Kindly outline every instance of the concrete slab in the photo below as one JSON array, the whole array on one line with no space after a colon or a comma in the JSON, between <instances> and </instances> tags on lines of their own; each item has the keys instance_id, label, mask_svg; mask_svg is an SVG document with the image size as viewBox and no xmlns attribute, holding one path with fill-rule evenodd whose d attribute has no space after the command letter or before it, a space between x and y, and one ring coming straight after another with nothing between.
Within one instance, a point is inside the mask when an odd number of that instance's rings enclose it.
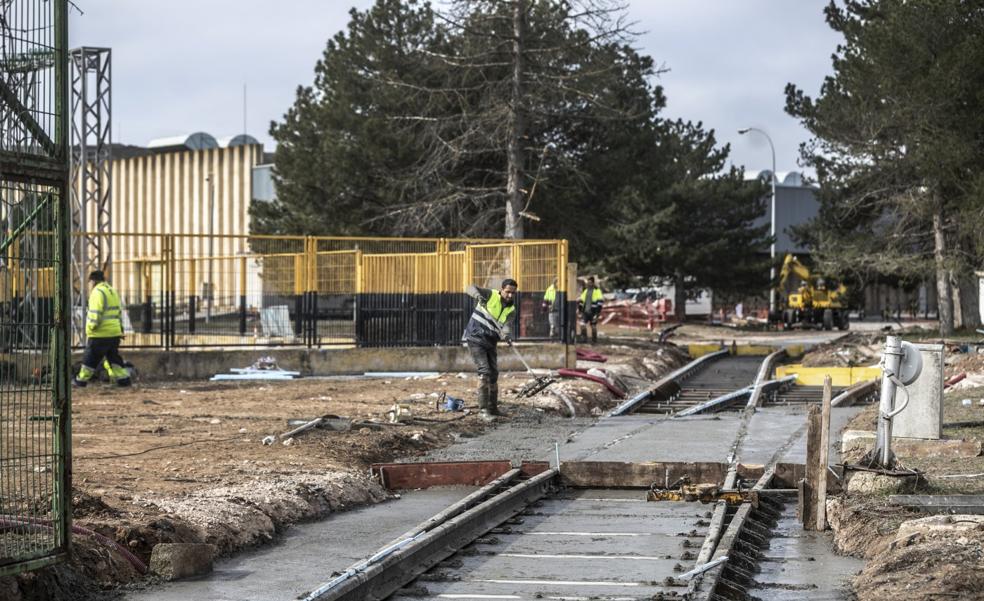
<instances>
[{"instance_id":1,"label":"concrete slab","mask_svg":"<svg viewBox=\"0 0 984 601\"><path fill-rule=\"evenodd\" d=\"M982 442L975 440L947 439L933 440L917 438L899 438L893 435L892 440L892 450L898 457L930 458L935 457L976 457L982 454ZM842 452L851 451L865 453L874 447L876 439L876 433L871 431L857 430L849 430L844 432L841 445Z\"/></svg>"},{"instance_id":2,"label":"concrete slab","mask_svg":"<svg viewBox=\"0 0 984 601\"><path fill-rule=\"evenodd\" d=\"M142 381L186 379L204 380L216 374L251 365L259 356L273 356L282 369L298 371L304 375L359 374L376 371L410 371L473 372L475 368L467 347L449 347L371 348L313 349L279 349L275 348L186 350L179 352L166 352L155 349L123 349L124 357L136 366ZM554 369L576 365L575 346L536 343L519 345L524 357L532 368ZM513 353L499 353L499 367L500 371L525 371L524 367ZM75 353L73 360L81 360L81 353Z\"/></svg>"},{"instance_id":3,"label":"concrete slab","mask_svg":"<svg viewBox=\"0 0 984 601\"><path fill-rule=\"evenodd\" d=\"M564 598L647 598L669 589L661 585L665 579L693 567L693 558L708 528L696 525L706 507L696 503L645 503L618 493L639 491L578 491L555 498L546 499L508 533L492 533L485 543L473 545L476 554L462 557L460 566L435 570L446 577L439 582L418 582L427 590L427 597L474 598L490 595L505 599ZM680 536L680 529L694 530L692 537Z\"/></svg>"},{"instance_id":4,"label":"concrete slab","mask_svg":"<svg viewBox=\"0 0 984 601\"><path fill-rule=\"evenodd\" d=\"M125 592L123 598L128 601L186 601L190 599L216 601L289 601L329 580L333 572L343 570L353 563L370 555L381 546L475 490L471 487L431 488L407 493L401 499L333 515L324 521L290 528L277 543L236 557L216 562L213 573L206 577L167 584L147 590Z\"/></svg>"},{"instance_id":5,"label":"concrete slab","mask_svg":"<svg viewBox=\"0 0 984 601\"><path fill-rule=\"evenodd\" d=\"M728 413L709 416L698 416L676 419L660 416L634 415L601 419L591 428L579 434L572 443L561 447L561 460L621 461L630 462L653 461L724 461L733 441L740 417L736 414Z\"/></svg>"}]
</instances>

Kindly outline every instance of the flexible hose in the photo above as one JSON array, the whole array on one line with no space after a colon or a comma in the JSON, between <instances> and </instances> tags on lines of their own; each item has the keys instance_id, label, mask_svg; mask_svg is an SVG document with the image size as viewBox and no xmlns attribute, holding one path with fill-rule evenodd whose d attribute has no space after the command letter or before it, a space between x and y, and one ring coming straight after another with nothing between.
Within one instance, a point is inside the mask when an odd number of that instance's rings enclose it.
<instances>
[{"instance_id":1,"label":"flexible hose","mask_svg":"<svg viewBox=\"0 0 984 601\"><path fill-rule=\"evenodd\" d=\"M71 528L72 532L76 534L90 536L105 546L115 550L121 555L141 574L146 574L148 570L147 566L131 552L116 541L89 529L73 524ZM54 529L52 521L38 518L28 518L10 515L0 515L0 525L7 526L27 526L37 528Z\"/></svg>"},{"instance_id":2,"label":"flexible hose","mask_svg":"<svg viewBox=\"0 0 984 601\"><path fill-rule=\"evenodd\" d=\"M572 377L590 380L604 385L619 399L625 398L626 394L625 392L615 386L606 379L597 377L583 372L572 369L563 368L558 370L558 374L563 377Z\"/></svg>"}]
</instances>

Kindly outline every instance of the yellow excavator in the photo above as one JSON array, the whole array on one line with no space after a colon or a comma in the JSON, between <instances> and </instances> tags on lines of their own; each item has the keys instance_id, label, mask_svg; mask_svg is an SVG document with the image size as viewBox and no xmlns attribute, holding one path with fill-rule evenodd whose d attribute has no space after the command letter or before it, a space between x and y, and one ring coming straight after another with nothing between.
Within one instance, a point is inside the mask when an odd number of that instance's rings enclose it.
<instances>
[{"instance_id":1,"label":"yellow excavator","mask_svg":"<svg viewBox=\"0 0 984 601\"><path fill-rule=\"evenodd\" d=\"M847 302L848 289L842 284L820 276L816 276L792 254L787 254L782 265L777 289L784 298L782 310L775 318L783 323L786 328L800 327L847 330L849 326L849 310ZM798 279L799 283L795 292L788 291L787 285L791 283L792 275Z\"/></svg>"}]
</instances>

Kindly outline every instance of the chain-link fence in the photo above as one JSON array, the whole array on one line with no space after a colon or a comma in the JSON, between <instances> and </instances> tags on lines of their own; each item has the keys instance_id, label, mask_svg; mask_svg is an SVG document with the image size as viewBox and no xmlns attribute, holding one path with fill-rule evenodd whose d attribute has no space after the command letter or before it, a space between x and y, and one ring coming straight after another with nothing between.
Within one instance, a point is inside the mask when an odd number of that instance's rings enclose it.
<instances>
[{"instance_id":1,"label":"chain-link fence","mask_svg":"<svg viewBox=\"0 0 984 601\"><path fill-rule=\"evenodd\" d=\"M70 454L70 402L68 386L68 319L63 318L68 305L69 213L66 192L68 166L67 119L66 1L0 0L0 575L36 568L64 557L68 549L71 512L69 504L70 474L66 461Z\"/></svg>"}]
</instances>

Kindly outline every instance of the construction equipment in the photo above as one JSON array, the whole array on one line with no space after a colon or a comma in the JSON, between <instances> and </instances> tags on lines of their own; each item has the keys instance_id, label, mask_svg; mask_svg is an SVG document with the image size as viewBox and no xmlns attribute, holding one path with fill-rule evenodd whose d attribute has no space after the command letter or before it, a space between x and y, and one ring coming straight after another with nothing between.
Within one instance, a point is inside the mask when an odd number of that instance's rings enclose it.
<instances>
[{"instance_id":1,"label":"construction equipment","mask_svg":"<svg viewBox=\"0 0 984 601\"><path fill-rule=\"evenodd\" d=\"M847 302L848 289L843 284L822 276L815 275L792 254L787 254L783 263L777 288L784 298L782 310L770 315L770 321L774 323L782 322L786 328L801 327L814 328L847 330L849 326L849 310ZM795 276L800 281L796 292L787 292L787 286L790 282L791 276Z\"/></svg>"},{"instance_id":2,"label":"construction equipment","mask_svg":"<svg viewBox=\"0 0 984 601\"><path fill-rule=\"evenodd\" d=\"M538 376L529 365L510 339L507 343L530 375L535 378L531 381L526 383L517 395L519 397L530 397L543 390L553 383L557 381L556 379L548 376Z\"/></svg>"}]
</instances>

